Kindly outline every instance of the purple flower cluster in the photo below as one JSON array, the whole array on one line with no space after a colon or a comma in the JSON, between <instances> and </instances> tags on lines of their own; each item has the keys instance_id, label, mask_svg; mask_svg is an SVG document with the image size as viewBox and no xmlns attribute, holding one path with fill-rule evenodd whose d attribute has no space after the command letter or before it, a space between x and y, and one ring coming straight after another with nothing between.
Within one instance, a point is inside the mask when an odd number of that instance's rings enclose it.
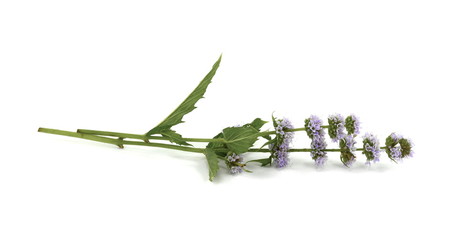
<instances>
[{"instance_id":1,"label":"purple flower cluster","mask_svg":"<svg viewBox=\"0 0 476 240\"><path fill-rule=\"evenodd\" d=\"M402 160L402 150L400 145L399 142L402 138L402 136L395 133L392 133L387 139L387 143L393 143L387 145L387 152L389 156L392 160L397 161Z\"/></svg>"},{"instance_id":2,"label":"purple flower cluster","mask_svg":"<svg viewBox=\"0 0 476 240\"><path fill-rule=\"evenodd\" d=\"M412 151L413 146L414 146L412 141L408 139L402 137L402 136L395 133L392 133L387 137L386 142L386 151L390 159L394 161L400 161L405 158L408 157L412 157L413 155L413 149Z\"/></svg>"},{"instance_id":3,"label":"purple flower cluster","mask_svg":"<svg viewBox=\"0 0 476 240\"><path fill-rule=\"evenodd\" d=\"M312 139L311 144L311 157L314 159L317 166L322 166L326 162L327 158L327 154L324 150L327 146L325 139L325 133L322 127L321 128L323 121L316 116L312 115L307 119L305 121L305 126L308 136Z\"/></svg>"},{"instance_id":4,"label":"purple flower cluster","mask_svg":"<svg viewBox=\"0 0 476 240\"><path fill-rule=\"evenodd\" d=\"M345 137L344 128L345 128L344 124L344 120L343 116L339 114L335 114L328 117L329 128L328 129L328 133L333 142L337 142L341 139Z\"/></svg>"},{"instance_id":5,"label":"purple flower cluster","mask_svg":"<svg viewBox=\"0 0 476 240\"><path fill-rule=\"evenodd\" d=\"M294 128L290 121L285 118L282 119L274 120L274 124L276 133L276 137L274 140L274 142L269 145L271 152L271 157L273 162L277 168L282 168L287 166L289 162L288 152L290 144L294 135L294 132L288 132L286 131Z\"/></svg>"},{"instance_id":6,"label":"purple flower cluster","mask_svg":"<svg viewBox=\"0 0 476 240\"><path fill-rule=\"evenodd\" d=\"M353 136L351 135L345 135L345 137L341 140L344 140L345 144L345 148L349 149L351 151L355 151L356 149L355 145L356 143L356 142Z\"/></svg>"},{"instance_id":7,"label":"purple flower cluster","mask_svg":"<svg viewBox=\"0 0 476 240\"><path fill-rule=\"evenodd\" d=\"M227 165L231 174L238 174L243 172L243 165L244 167L243 161L243 157L234 153L230 153L226 156L227 164Z\"/></svg>"},{"instance_id":8,"label":"purple flower cluster","mask_svg":"<svg viewBox=\"0 0 476 240\"><path fill-rule=\"evenodd\" d=\"M356 156L355 156L354 152L356 149L355 144L357 143L352 135L345 135L340 141L341 157L341 161L348 167L352 165L356 160Z\"/></svg>"},{"instance_id":9,"label":"purple flower cluster","mask_svg":"<svg viewBox=\"0 0 476 240\"><path fill-rule=\"evenodd\" d=\"M366 156L367 160L365 164L370 165L372 161L374 163L379 162L380 154L380 146L378 138L372 134L368 133L366 133L363 138L363 151L362 153Z\"/></svg>"},{"instance_id":10,"label":"purple flower cluster","mask_svg":"<svg viewBox=\"0 0 476 240\"><path fill-rule=\"evenodd\" d=\"M360 133L360 120L355 115L351 114L345 120L345 127L349 135L356 135Z\"/></svg>"}]
</instances>

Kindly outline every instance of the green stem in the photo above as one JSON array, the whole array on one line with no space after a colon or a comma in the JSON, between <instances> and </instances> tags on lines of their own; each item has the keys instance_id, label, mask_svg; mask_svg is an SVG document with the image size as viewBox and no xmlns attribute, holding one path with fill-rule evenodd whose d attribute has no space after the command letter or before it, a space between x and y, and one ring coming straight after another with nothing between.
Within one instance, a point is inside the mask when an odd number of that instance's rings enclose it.
<instances>
[{"instance_id":1,"label":"green stem","mask_svg":"<svg viewBox=\"0 0 476 240\"><path fill-rule=\"evenodd\" d=\"M121 148L125 145L136 145L143 146L156 147L176 150L199 153L203 153L204 149L202 148L198 148L181 146L169 144L157 143L145 142L127 141L122 138L133 138L143 140L153 139L166 140L168 139L163 137L150 136L131 134L111 132L100 131L79 129L78 132L73 132L54 129L44 128L39 128L38 131L39 132L85 139L93 141L106 143L115 145ZM294 149L289 149L289 152L310 152L314 149L302 148L296 148ZM247 152L261 152L268 153L272 151L265 149L250 148ZM341 149L323 149L323 151L328 152L341 152ZM110 138L93 135L91 134L104 135L118 137L117 139ZM228 149L215 149L216 151L221 152L228 152ZM363 148L357 148L356 151L363 151ZM212 140L222 140L220 139L209 139ZM198 140L194 138L186 138L190 139ZM381 147L381 149L386 149L386 147ZM206 140L204 139L197 139L200 140Z\"/></svg>"},{"instance_id":2,"label":"green stem","mask_svg":"<svg viewBox=\"0 0 476 240\"><path fill-rule=\"evenodd\" d=\"M357 148L356 151L364 151L364 148ZM380 149L384 150L385 149L388 147L380 147Z\"/></svg>"},{"instance_id":3,"label":"green stem","mask_svg":"<svg viewBox=\"0 0 476 240\"><path fill-rule=\"evenodd\" d=\"M157 140L168 140L170 139L166 137L154 136L150 136L137 134L133 134L116 132L102 131L83 129L78 129L77 132L80 133L97 135L108 136L112 136L124 138L137 139L145 141L152 140L150 139ZM223 139L216 139L196 138L183 138L185 141L190 142L223 142Z\"/></svg>"},{"instance_id":4,"label":"green stem","mask_svg":"<svg viewBox=\"0 0 476 240\"><path fill-rule=\"evenodd\" d=\"M294 149L289 149L288 152L309 152L313 151L313 149L303 148L296 148ZM271 150L265 149L250 148L248 151L249 152L258 152L267 153L271 152ZM330 152L340 152L343 150L339 149L324 149L321 151ZM215 149L216 151L221 152L228 152L229 150L224 148L222 149ZM357 151L363 151L358 149L357 149Z\"/></svg>"},{"instance_id":5,"label":"green stem","mask_svg":"<svg viewBox=\"0 0 476 240\"><path fill-rule=\"evenodd\" d=\"M262 132L258 133L258 136L267 136L272 134L276 134L276 131L264 131L266 132ZM285 132L290 132L305 131L305 128L294 128L296 129L285 130Z\"/></svg>"},{"instance_id":6,"label":"green stem","mask_svg":"<svg viewBox=\"0 0 476 240\"><path fill-rule=\"evenodd\" d=\"M78 129L77 132L78 133L97 135L104 136L112 136L121 138L138 139L147 142L150 140L170 140L166 137L156 136L150 136L138 134L123 133L119 132L103 131L84 129ZM188 142L224 142L223 138L212 139L204 138L182 138ZM267 131L265 132L261 132L256 135L260 136L265 136L277 133L274 131ZM297 128L291 129L285 132L290 132L305 131L305 128ZM322 126L324 128L328 126Z\"/></svg>"},{"instance_id":7,"label":"green stem","mask_svg":"<svg viewBox=\"0 0 476 240\"><path fill-rule=\"evenodd\" d=\"M142 142L130 141L126 141L121 138L115 139L104 137L97 136L83 133L73 132L54 129L44 128L39 128L37 132L40 132L58 135L73 137L84 139L111 144L121 147L124 145L136 145L163 148L177 150L191 152L199 153L203 153L204 149L202 148L197 148L180 146L176 145L157 143Z\"/></svg>"},{"instance_id":8,"label":"green stem","mask_svg":"<svg viewBox=\"0 0 476 240\"><path fill-rule=\"evenodd\" d=\"M267 131L263 132L261 132L260 131L259 136L265 136L273 134L276 134L276 131ZM285 130L285 132L291 132L306 131L306 128L293 128L295 129ZM324 128L328 128L330 126L324 125L320 127Z\"/></svg>"}]
</instances>

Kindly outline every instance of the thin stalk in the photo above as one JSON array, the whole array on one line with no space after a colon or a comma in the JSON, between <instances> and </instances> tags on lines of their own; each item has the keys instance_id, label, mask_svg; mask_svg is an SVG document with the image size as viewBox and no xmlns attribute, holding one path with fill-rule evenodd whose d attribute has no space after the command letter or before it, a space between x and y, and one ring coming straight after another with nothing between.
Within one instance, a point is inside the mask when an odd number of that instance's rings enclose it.
<instances>
[{"instance_id":1,"label":"thin stalk","mask_svg":"<svg viewBox=\"0 0 476 240\"><path fill-rule=\"evenodd\" d=\"M313 149L305 148L296 148L294 149L289 149L288 152L309 152L313 151ZM268 149L262 149L252 148L247 151L249 152L257 152L268 153L272 151ZM330 152L340 152L343 150L339 149L324 149L321 151ZM224 148L222 149L215 149L216 151L221 152L226 152L230 151ZM361 151L364 149L360 150L358 149L355 151Z\"/></svg>"},{"instance_id":2,"label":"thin stalk","mask_svg":"<svg viewBox=\"0 0 476 240\"><path fill-rule=\"evenodd\" d=\"M356 151L364 151L364 148L357 148ZM384 150L388 147L380 147L380 149Z\"/></svg>"},{"instance_id":3,"label":"thin stalk","mask_svg":"<svg viewBox=\"0 0 476 240\"><path fill-rule=\"evenodd\" d=\"M150 136L138 134L123 133L119 132L103 131L84 129L78 129L77 132L78 133L97 135L104 136L112 136L122 138L137 139L142 140L146 142L149 140L170 140L166 137L156 136ZM222 138L213 139L205 138L182 138L188 142L223 142L226 141ZM267 131L265 132L261 132L256 135L260 136L265 136L277 133L274 131ZM286 130L286 132L290 132L305 131L305 128L296 128L294 129ZM324 128L328 126L322 126Z\"/></svg>"},{"instance_id":4,"label":"thin stalk","mask_svg":"<svg viewBox=\"0 0 476 240\"><path fill-rule=\"evenodd\" d=\"M39 128L38 132L60 135L79 138L116 145L122 149L125 145L134 145L156 147L177 150L190 152L203 153L204 149L202 148L187 147L169 144L157 143L152 143L148 141L149 139L160 140L169 140L165 137L153 136L113 132L79 129L75 132L66 131L46 128ZM184 140L192 142L223 142L225 139L213 139L191 138L184 138ZM297 148L293 149L289 149L289 152L310 152L314 149L304 148ZM247 152L271 152L269 149L265 149L250 148ZM321 151L330 152L341 152L341 149L324 149ZM129 141L123 139L127 138L143 140L145 142ZM289 131L300 131L305 130L305 128L296 128ZM227 152L227 149L215 149L219 152ZM270 131L268 132L263 132L260 134L274 134ZM118 138L116 139L101 136L112 136ZM357 148L356 151L363 151L363 148ZM381 147L381 149L386 149L386 147Z\"/></svg>"},{"instance_id":5,"label":"thin stalk","mask_svg":"<svg viewBox=\"0 0 476 240\"><path fill-rule=\"evenodd\" d=\"M306 131L306 128L293 128L295 129L284 130L284 132L291 132ZM276 131L267 131L263 132L261 132L260 131L259 136L265 136L273 134L276 134ZM324 125L320 127L324 128L328 128L330 126Z\"/></svg>"},{"instance_id":6,"label":"thin stalk","mask_svg":"<svg viewBox=\"0 0 476 240\"><path fill-rule=\"evenodd\" d=\"M273 134L276 134L276 131L264 131L266 132L262 132L258 133L258 136L265 136ZM293 129L285 130L285 132L292 132L305 131L305 128L295 128Z\"/></svg>"},{"instance_id":7,"label":"thin stalk","mask_svg":"<svg viewBox=\"0 0 476 240\"><path fill-rule=\"evenodd\" d=\"M122 133L118 132L102 131L94 130L82 129L78 129L77 132L80 133L97 135L106 136L113 136L122 138L137 139L142 140L147 142L147 141L152 139L155 140L169 140L169 138L165 137L155 136L151 136L136 134ZM185 141L190 142L223 142L224 140L220 138L218 139L196 138L183 138Z\"/></svg>"},{"instance_id":8,"label":"thin stalk","mask_svg":"<svg viewBox=\"0 0 476 240\"><path fill-rule=\"evenodd\" d=\"M104 137L97 136L83 133L73 132L54 129L44 128L38 128L38 132L48 133L50 134L66 136L84 139L111 144L118 146L123 149L123 145L136 145L163 148L177 150L191 152L199 153L203 153L204 149L200 148L187 147L175 145L158 143L142 142L130 141L126 141L121 138L115 139Z\"/></svg>"}]
</instances>

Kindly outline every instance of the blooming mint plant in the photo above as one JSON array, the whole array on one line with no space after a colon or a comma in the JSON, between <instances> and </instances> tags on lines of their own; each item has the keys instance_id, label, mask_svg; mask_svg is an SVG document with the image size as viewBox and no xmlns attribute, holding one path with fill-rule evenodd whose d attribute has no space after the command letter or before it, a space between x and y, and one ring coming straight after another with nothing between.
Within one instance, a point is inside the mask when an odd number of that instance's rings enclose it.
<instances>
[{"instance_id":1,"label":"blooming mint plant","mask_svg":"<svg viewBox=\"0 0 476 240\"><path fill-rule=\"evenodd\" d=\"M134 145L163 148L203 154L207 160L209 172L209 180L213 181L217 174L221 165L227 169L229 173L234 175L244 172L252 172L246 168L253 163L260 163L262 167L271 166L282 168L289 166L291 152L309 152L316 166L323 166L328 159L328 152L339 152L342 163L349 168L357 161L356 151L361 151L366 158L366 164L379 162L381 151L385 151L390 159L395 162L413 156L413 142L394 133L387 137L384 146L380 147L379 142L375 135L368 133L363 136L363 148L356 148L356 139L360 131L360 121L354 114L345 118L339 114L328 116L328 126L318 117L313 115L304 120L304 126L296 129L287 118L276 118L272 116L274 131L262 130L263 126L268 122L258 118L244 125L237 125L225 128L212 138L186 138L171 128L183 122L183 116L196 109L195 104L203 97L221 62L221 55L206 76L182 103L164 120L144 134L136 134L80 129L74 132L45 128L38 128L40 132L79 138L115 145L122 149L126 145ZM295 132L305 131L310 139L310 148L292 148L291 145ZM243 153L266 153L268 157L244 161ZM326 139L326 131L332 141L337 144L336 148L329 148ZM266 142L260 148L254 147L260 138ZM208 143L203 147L195 147L190 143ZM168 141L171 143L164 143L160 141Z\"/></svg>"}]
</instances>

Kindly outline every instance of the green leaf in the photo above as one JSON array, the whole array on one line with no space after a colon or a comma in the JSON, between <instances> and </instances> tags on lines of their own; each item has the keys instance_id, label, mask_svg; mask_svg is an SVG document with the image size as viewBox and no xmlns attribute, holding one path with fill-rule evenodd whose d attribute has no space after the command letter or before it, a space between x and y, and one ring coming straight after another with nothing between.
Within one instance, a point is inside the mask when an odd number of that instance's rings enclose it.
<instances>
[{"instance_id":1,"label":"green leaf","mask_svg":"<svg viewBox=\"0 0 476 240\"><path fill-rule=\"evenodd\" d=\"M221 60L221 54L219 58L215 63L210 71L199 84L185 100L166 118L159 124L146 133L147 137L153 134L162 134L165 130L169 130L172 127L180 123L183 123L183 116L195 109L195 105L199 99L203 98L207 88L216 72L220 64Z\"/></svg>"},{"instance_id":2,"label":"green leaf","mask_svg":"<svg viewBox=\"0 0 476 240\"><path fill-rule=\"evenodd\" d=\"M268 122L258 118L257 118L252 122L243 126L247 126L255 128L258 132L259 132L262 126ZM268 140L271 140L271 137L268 135L264 135L260 136Z\"/></svg>"},{"instance_id":3,"label":"green leaf","mask_svg":"<svg viewBox=\"0 0 476 240\"><path fill-rule=\"evenodd\" d=\"M257 118L250 123L246 124L241 127L232 127L226 128L220 133L216 135L213 139L223 139L223 142L210 142L207 147L215 150L216 154L221 157L225 157L227 155L227 151L222 150L226 149L237 154L245 152L256 142L260 128L267 122L260 119L261 118Z\"/></svg>"},{"instance_id":4,"label":"green leaf","mask_svg":"<svg viewBox=\"0 0 476 240\"><path fill-rule=\"evenodd\" d=\"M271 136L269 135L264 135L260 136L270 141L272 140Z\"/></svg>"},{"instance_id":5,"label":"green leaf","mask_svg":"<svg viewBox=\"0 0 476 240\"><path fill-rule=\"evenodd\" d=\"M219 168L218 163L218 158L214 150L209 148L205 148L204 151L205 156L206 156L209 168L209 180L211 181L215 180L214 179L217 174Z\"/></svg>"},{"instance_id":6,"label":"green leaf","mask_svg":"<svg viewBox=\"0 0 476 240\"><path fill-rule=\"evenodd\" d=\"M271 139L262 145L260 148L261 149L266 146L270 145L271 144L276 144L277 140L276 138L272 139Z\"/></svg>"},{"instance_id":7,"label":"green leaf","mask_svg":"<svg viewBox=\"0 0 476 240\"><path fill-rule=\"evenodd\" d=\"M262 166L270 165L271 163L271 157L266 158L260 159L248 161L247 163L252 162L256 162L261 163L261 167Z\"/></svg>"},{"instance_id":8,"label":"green leaf","mask_svg":"<svg viewBox=\"0 0 476 240\"><path fill-rule=\"evenodd\" d=\"M274 128L275 127L277 127L278 123L277 125L277 120L272 113L272 119Z\"/></svg>"},{"instance_id":9,"label":"green leaf","mask_svg":"<svg viewBox=\"0 0 476 240\"><path fill-rule=\"evenodd\" d=\"M243 126L241 127L231 127L223 129L223 137L225 141L225 144L229 150L237 154L240 154L248 151L249 148L253 146L253 144L257 141L258 137L257 133L260 132L254 128L250 127Z\"/></svg>"},{"instance_id":10,"label":"green leaf","mask_svg":"<svg viewBox=\"0 0 476 240\"><path fill-rule=\"evenodd\" d=\"M224 143L220 142L211 142L205 147L213 149L222 149L226 148L226 145ZM221 157L224 157L228 154L225 152L216 152L217 155ZM217 139L221 138L222 140L223 136L223 134L221 131L220 133L216 135L213 139Z\"/></svg>"},{"instance_id":11,"label":"green leaf","mask_svg":"<svg viewBox=\"0 0 476 240\"><path fill-rule=\"evenodd\" d=\"M165 129L160 132L164 137L168 137L170 142L180 144L178 145L192 146L192 145L186 142L182 137L182 136L175 131L170 129Z\"/></svg>"},{"instance_id":12,"label":"green leaf","mask_svg":"<svg viewBox=\"0 0 476 240\"><path fill-rule=\"evenodd\" d=\"M261 127L265 124L267 123L267 122L259 118L254 119L251 123L249 123L244 125L244 127L252 127L258 131L260 131Z\"/></svg>"}]
</instances>

